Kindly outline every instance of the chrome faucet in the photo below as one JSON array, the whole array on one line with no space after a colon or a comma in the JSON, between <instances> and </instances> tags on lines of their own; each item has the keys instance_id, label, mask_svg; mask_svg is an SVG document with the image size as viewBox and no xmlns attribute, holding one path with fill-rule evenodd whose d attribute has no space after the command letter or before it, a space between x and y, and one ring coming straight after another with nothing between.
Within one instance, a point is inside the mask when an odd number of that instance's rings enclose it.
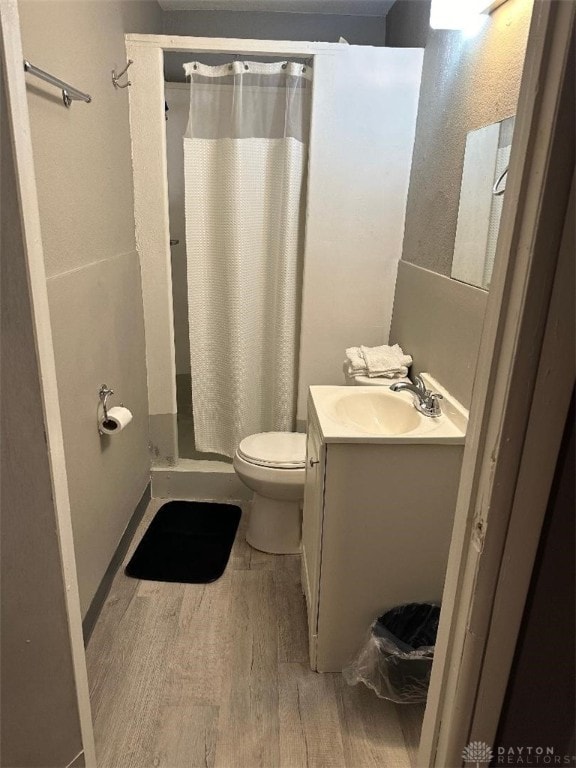
<instances>
[{"instance_id":1,"label":"chrome faucet","mask_svg":"<svg viewBox=\"0 0 576 768\"><path fill-rule=\"evenodd\" d=\"M424 415L430 417L438 417L442 414L439 401L444 397L440 394L427 389L425 384L420 376L415 376L414 383L402 382L395 383L390 386L390 390L395 392L408 391L412 393L416 398L414 405L417 410Z\"/></svg>"}]
</instances>

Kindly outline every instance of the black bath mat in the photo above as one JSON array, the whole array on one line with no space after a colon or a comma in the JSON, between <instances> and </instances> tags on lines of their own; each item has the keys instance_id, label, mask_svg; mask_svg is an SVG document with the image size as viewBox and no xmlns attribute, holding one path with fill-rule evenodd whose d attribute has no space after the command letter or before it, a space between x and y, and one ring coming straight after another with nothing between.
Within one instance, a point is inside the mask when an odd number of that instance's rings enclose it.
<instances>
[{"instance_id":1,"label":"black bath mat","mask_svg":"<svg viewBox=\"0 0 576 768\"><path fill-rule=\"evenodd\" d=\"M235 505L202 502L172 501L163 505L156 514L124 571L128 576L145 580L187 583L208 583L216 580L223 574L229 558L241 515L241 509Z\"/></svg>"}]
</instances>

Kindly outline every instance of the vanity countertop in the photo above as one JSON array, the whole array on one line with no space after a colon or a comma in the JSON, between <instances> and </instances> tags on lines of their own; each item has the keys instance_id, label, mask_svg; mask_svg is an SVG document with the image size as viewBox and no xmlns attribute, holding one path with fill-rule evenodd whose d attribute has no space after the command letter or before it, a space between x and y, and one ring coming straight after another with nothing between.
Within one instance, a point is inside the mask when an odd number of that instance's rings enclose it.
<instances>
[{"instance_id":1,"label":"vanity countertop","mask_svg":"<svg viewBox=\"0 0 576 768\"><path fill-rule=\"evenodd\" d=\"M324 441L328 443L411 444L464 444L468 420L468 411L444 388L428 374L423 373L422 377L428 389L443 396L441 403L442 415L435 418L424 416L414 406L414 397L409 391L393 392L387 387L314 385L310 387L310 406L314 412Z\"/></svg>"}]
</instances>

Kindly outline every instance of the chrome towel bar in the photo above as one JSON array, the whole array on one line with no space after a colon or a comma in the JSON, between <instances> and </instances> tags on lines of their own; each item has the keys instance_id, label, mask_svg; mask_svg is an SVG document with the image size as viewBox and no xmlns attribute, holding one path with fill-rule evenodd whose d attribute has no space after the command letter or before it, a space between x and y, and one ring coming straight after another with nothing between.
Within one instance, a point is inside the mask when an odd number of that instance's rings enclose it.
<instances>
[{"instance_id":1,"label":"chrome towel bar","mask_svg":"<svg viewBox=\"0 0 576 768\"><path fill-rule=\"evenodd\" d=\"M89 103L93 100L90 95L83 92L70 85L58 78L32 64L28 60L24 60L24 71L37 77L61 89L63 102L66 107L69 108L73 100L80 100Z\"/></svg>"}]
</instances>

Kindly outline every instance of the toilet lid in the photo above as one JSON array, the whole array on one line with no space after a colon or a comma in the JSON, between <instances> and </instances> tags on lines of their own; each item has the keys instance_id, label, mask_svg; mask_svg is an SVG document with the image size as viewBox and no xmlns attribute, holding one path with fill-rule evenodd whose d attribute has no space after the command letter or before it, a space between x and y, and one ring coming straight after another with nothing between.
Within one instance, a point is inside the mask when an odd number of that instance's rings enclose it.
<instances>
[{"instance_id":1,"label":"toilet lid","mask_svg":"<svg viewBox=\"0 0 576 768\"><path fill-rule=\"evenodd\" d=\"M238 448L238 455L247 461L257 465L281 468L301 468L305 466L306 448L306 435L302 433L278 432L265 432L252 435L242 440Z\"/></svg>"}]
</instances>

